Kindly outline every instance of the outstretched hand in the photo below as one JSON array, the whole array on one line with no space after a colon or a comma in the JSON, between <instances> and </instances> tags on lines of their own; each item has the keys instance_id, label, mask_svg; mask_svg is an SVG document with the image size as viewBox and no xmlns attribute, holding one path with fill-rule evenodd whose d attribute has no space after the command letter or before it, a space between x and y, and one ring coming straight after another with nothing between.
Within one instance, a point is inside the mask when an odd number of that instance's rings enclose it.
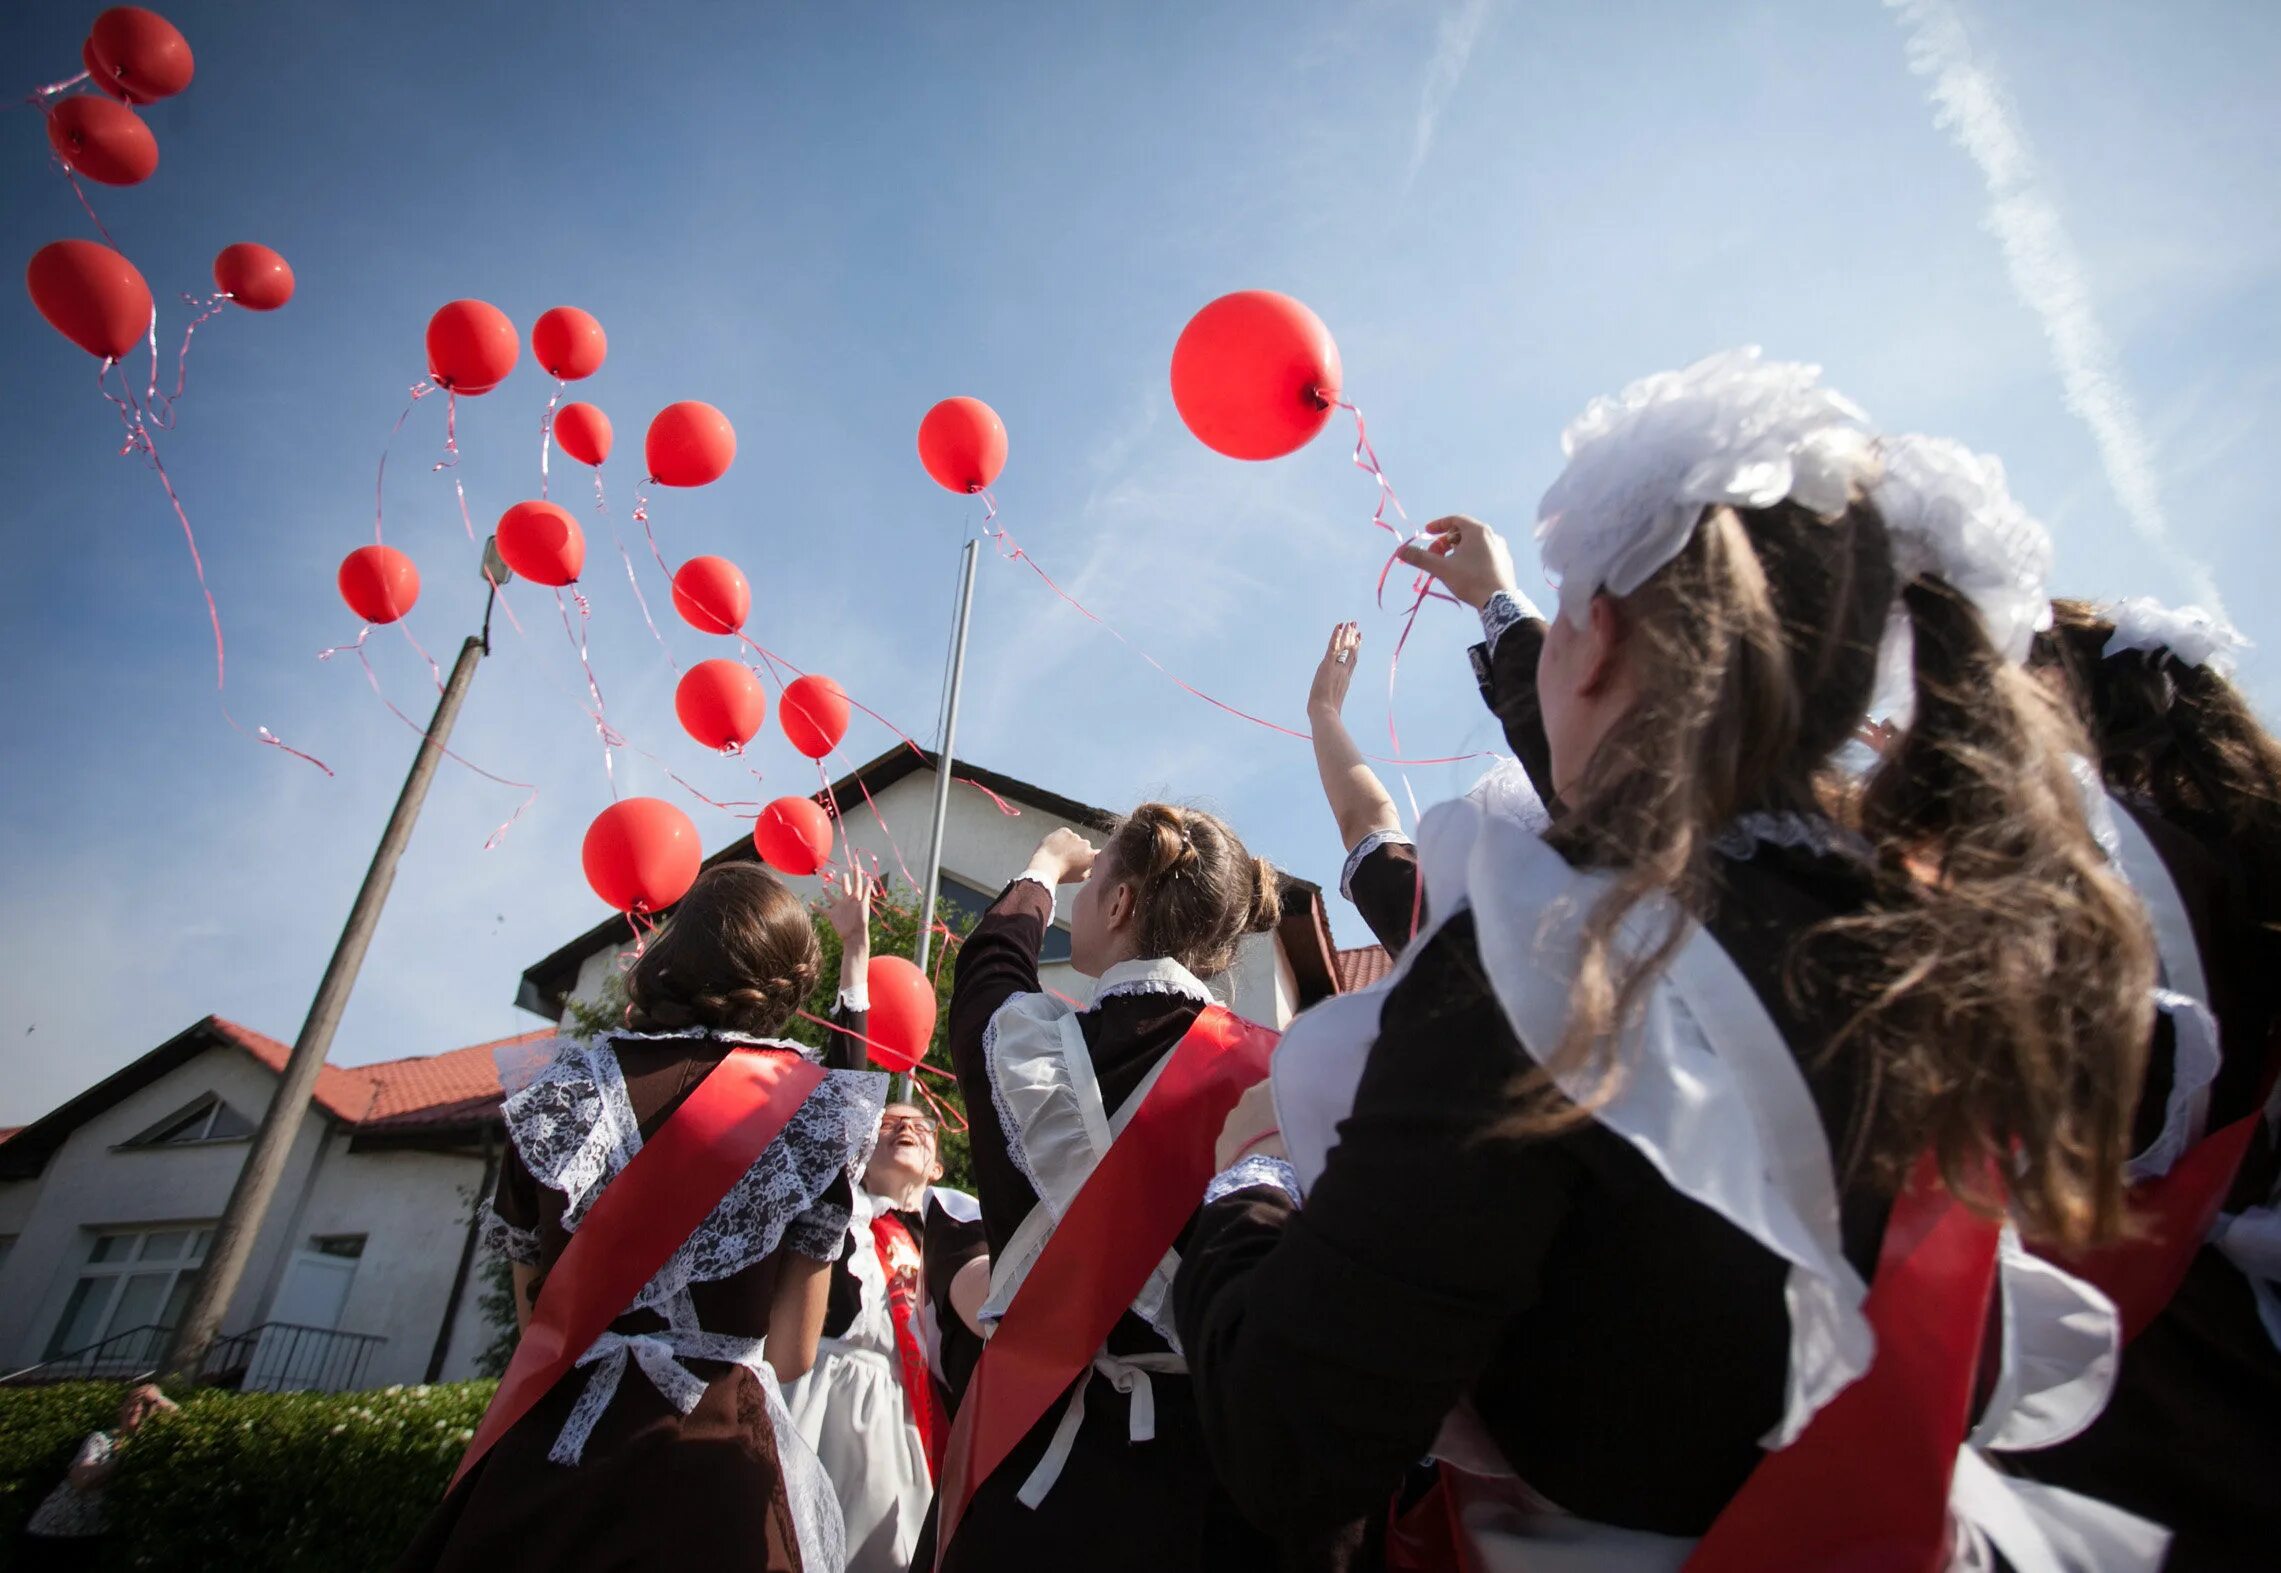
<instances>
[{"instance_id":1,"label":"outstretched hand","mask_svg":"<svg viewBox=\"0 0 2281 1573\"><path fill-rule=\"evenodd\" d=\"M859 870L850 870L846 875L827 878L826 916L845 949L868 948L870 906L876 887L875 882Z\"/></svg>"},{"instance_id":2,"label":"outstretched hand","mask_svg":"<svg viewBox=\"0 0 2281 1573\"><path fill-rule=\"evenodd\" d=\"M1048 835L1034 853L1029 865L1030 871L1048 879L1056 885L1073 883L1084 879L1090 871L1096 856L1095 847L1075 832L1066 828L1058 828Z\"/></svg>"},{"instance_id":3,"label":"outstretched hand","mask_svg":"<svg viewBox=\"0 0 2281 1573\"><path fill-rule=\"evenodd\" d=\"M1337 625L1332 632L1326 652L1314 675L1307 705L1310 718L1336 718L1341 714L1357 665L1362 637L1357 623L1345 622Z\"/></svg>"},{"instance_id":4,"label":"outstretched hand","mask_svg":"<svg viewBox=\"0 0 2281 1573\"><path fill-rule=\"evenodd\" d=\"M1490 527L1465 515L1441 517L1425 526L1424 534L1433 539L1423 545L1403 545L1396 550L1399 559L1440 581L1459 600L1479 611L1497 591L1514 592L1517 585L1511 554L1503 538Z\"/></svg>"}]
</instances>

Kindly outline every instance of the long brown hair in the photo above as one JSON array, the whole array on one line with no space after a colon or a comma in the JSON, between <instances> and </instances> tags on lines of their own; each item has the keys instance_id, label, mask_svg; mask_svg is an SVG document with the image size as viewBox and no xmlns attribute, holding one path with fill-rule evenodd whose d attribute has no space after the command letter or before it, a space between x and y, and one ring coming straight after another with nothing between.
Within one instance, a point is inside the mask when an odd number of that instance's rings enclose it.
<instances>
[{"instance_id":1,"label":"long brown hair","mask_svg":"<svg viewBox=\"0 0 2281 1573\"><path fill-rule=\"evenodd\" d=\"M2087 602L2063 599L2052 602L2053 626L2036 637L2030 665L2062 675L2070 700L2091 738L2104 781L2113 792L2146 801L2160 817L2246 864L2262 921L2272 923L2281 912L2281 750L2234 684L2208 664L2188 665L2160 649L2104 653L2115 624Z\"/></svg>"},{"instance_id":2,"label":"long brown hair","mask_svg":"<svg viewBox=\"0 0 2281 1573\"><path fill-rule=\"evenodd\" d=\"M1843 792L1832 762L1870 704L1879 642L1898 588L1883 518L1860 496L1832 520L1787 501L1762 510L1710 509L1679 556L1617 606L1639 695L1576 780L1551 838L1576 863L1606 867L1615 882L1586 918L1564 1039L1523 1082L1517 1132L1546 1132L1579 1121L1617 1089L1614 1045L1677 948L1718 897L1712 838L1745 810L1817 812L1844 801L1875 850L1869 906L1800 936L1789 968L1799 990L1835 990L1848 1022L1824 1052L1861 1056L1863 1094L1847 1170L1891 1189L1929 1146L1953 1192L1992 1212L2004 1204L1989 1175L2004 1157L2011 1209L2034 1234L2071 1243L2110 1236L2121 1228L2123 1164L2150 1020L2154 958L2136 906L2091 837L2065 761L2077 734L2065 712L1992 648L1973 608L1938 579L1917 579L1901 596L1914 634L1915 719L1859 793ZM1618 935L1631 910L1659 892L1675 899L1671 920L1645 947ZM1559 1095L1554 1076L1581 1071L1589 1091L1579 1104Z\"/></svg>"},{"instance_id":3,"label":"long brown hair","mask_svg":"<svg viewBox=\"0 0 2281 1573\"><path fill-rule=\"evenodd\" d=\"M1102 856L1113 859L1113 876L1134 886L1139 955L1171 957L1203 979L1227 971L1243 934L1270 930L1280 917L1279 878L1271 863L1252 856L1223 820L1202 810L1155 802L1140 805L1121 820L1109 838Z\"/></svg>"},{"instance_id":4,"label":"long brown hair","mask_svg":"<svg viewBox=\"0 0 2281 1573\"><path fill-rule=\"evenodd\" d=\"M663 1032L703 1026L763 1037L780 1033L812 988L821 966L821 951L808 910L783 884L757 863L731 862L706 869L675 909L671 920L647 948L627 978L629 1028Z\"/></svg>"}]
</instances>

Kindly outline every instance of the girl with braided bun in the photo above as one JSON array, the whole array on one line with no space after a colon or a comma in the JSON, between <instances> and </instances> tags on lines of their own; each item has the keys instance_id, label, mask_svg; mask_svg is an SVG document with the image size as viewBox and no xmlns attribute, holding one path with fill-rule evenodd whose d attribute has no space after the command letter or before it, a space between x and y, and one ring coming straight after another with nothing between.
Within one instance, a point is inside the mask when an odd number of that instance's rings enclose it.
<instances>
[{"instance_id":1,"label":"girl with braided bun","mask_svg":"<svg viewBox=\"0 0 2281 1573\"><path fill-rule=\"evenodd\" d=\"M1743 350L1650 378L1591 406L1563 437L1567 464L1541 505L1537 544L1559 596L1534 672L1559 812L1547 829L1482 790L1428 811L1417 836L1427 922L1384 984L1316 1006L1286 1029L1270 1082L1237 1105L1176 1282L1175 1312L1209 1453L1245 1514L1288 1537L1378 1515L1421 1455L1441 1459L1440 1515L1406 1517L1392 1549L1411 1567L1742 1570L1993 1565L1992 1543L2019 1570L2154 1568L2161 1530L2102 1504L2012 1481L1967 1441L1979 1335L2001 1276L2003 1375L1970 1443L2023 1444L2064 1400L2094 1410L2113 1342L2090 1291L2026 1254L1996 1220L2061 1243L2112 1238L2124 1225L2121 1167L2151 1013L2152 953L2142 918L2091 835L2066 759L2079 734L2008 648L2038 530L1964 497L1896 530L1878 500L1883 457L1860 412L1801 367ZM1889 621L1905 629L1916 712L1858 793L1837 760L1869 707Z\"/></svg>"},{"instance_id":2,"label":"girl with braided bun","mask_svg":"<svg viewBox=\"0 0 2281 1573\"><path fill-rule=\"evenodd\" d=\"M1055 1227L1118 1133L1126 1129L1213 997L1206 982L1228 970L1246 936L1269 930L1279 917L1279 876L1214 815L1169 803L1144 803L1118 822L1098 849L1071 830L1055 830L979 920L960 950L948 1024L949 1045L972 1126L973 1169L993 1266L979 1321L993 1336L982 1361L990 1369L1000 1320L1048 1245L1113 1251L1114 1239L1058 1242ZM997 1467L979 1480L947 1534L941 1566L956 1569L1251 1569L1278 1566L1275 1547L1244 1523L1218 1494L1201 1442L1168 1300L1177 1244L1116 1321L1090 1362ZM1042 989L1037 962L1061 885L1079 885L1070 909L1072 965L1098 981L1091 1006L1079 1008ZM985 1393L979 1373L966 1406Z\"/></svg>"},{"instance_id":3,"label":"girl with braided bun","mask_svg":"<svg viewBox=\"0 0 2281 1573\"><path fill-rule=\"evenodd\" d=\"M886 1077L832 1069L574 1368L493 1444L448 1494L403 1566L491 1571L501 1567L837 1570L845 1560L841 1516L830 1481L788 1417L778 1383L799 1378L814 1361L826 1309L828 1270L848 1242L852 1173L860 1172L878 1134ZM561 1040L548 1066L503 1106L510 1142L486 1224L489 1243L514 1264L519 1316L527 1324L593 1203L733 1050L816 1053L779 1036L815 983L822 958L806 906L756 862L732 862L705 870L627 975L627 1027L591 1041Z\"/></svg>"}]
</instances>

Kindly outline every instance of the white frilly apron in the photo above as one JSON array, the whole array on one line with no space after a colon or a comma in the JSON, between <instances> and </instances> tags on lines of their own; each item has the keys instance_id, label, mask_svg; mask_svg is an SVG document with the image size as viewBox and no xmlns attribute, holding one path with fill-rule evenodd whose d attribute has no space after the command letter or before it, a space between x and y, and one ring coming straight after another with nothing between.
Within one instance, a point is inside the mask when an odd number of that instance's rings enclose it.
<instances>
[{"instance_id":1,"label":"white frilly apron","mask_svg":"<svg viewBox=\"0 0 2281 1573\"><path fill-rule=\"evenodd\" d=\"M1786 1262L1790 1349L1782 1417L1763 1445L1788 1446L1822 1407L1869 1368L1875 1339L1862 1307L1868 1287L1844 1256L1830 1148L1802 1073L1753 989L1709 933L1694 927L1649 996L1640 1022L1621 1047L1624 1081L1593 1117L1632 1145L1679 1193L1707 1207ZM1430 922L1381 984L1315 1006L1287 1028L1271 1069L1279 1127L1303 1187L1320 1175L1352 1101L1387 999L1435 931L1462 910L1473 913L1480 962L1519 1040L1544 1051L1561 1038L1582 924L1607 884L1604 876L1576 871L1500 801L1520 800L1511 782L1429 810L1416 839ZM1986 1568L1991 1544L2021 1573L2153 1573L2168 1543L2165 1531L2096 1501L1997 1474L1979 1450L2051 1446L2080 1432L2103 1407L2115 1376L2120 1335L2113 1307L2095 1290L2027 1254L2006 1229L2000 1253L2004 1363L1995 1402L1960 1453L1949 1505L1958 1533L1952 1569ZM1468 1515L1467 1529L1487 1570L1679 1569L1695 1543L1587 1522L1520 1495ZM1436 1454L1476 1474L1509 1477L1512 1471L1462 1404L1437 1439ZM1651 945L1670 909L1650 900L1628 914L1620 944Z\"/></svg>"}]
</instances>

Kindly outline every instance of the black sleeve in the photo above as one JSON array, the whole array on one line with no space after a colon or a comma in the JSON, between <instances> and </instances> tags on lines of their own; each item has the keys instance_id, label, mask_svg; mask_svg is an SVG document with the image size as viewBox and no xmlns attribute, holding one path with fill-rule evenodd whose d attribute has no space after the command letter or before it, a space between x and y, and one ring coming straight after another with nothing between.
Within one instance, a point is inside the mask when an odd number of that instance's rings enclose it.
<instances>
[{"instance_id":1,"label":"black sleeve","mask_svg":"<svg viewBox=\"0 0 2281 1573\"><path fill-rule=\"evenodd\" d=\"M1535 1302L1548 1247L1568 1215L1585 1167L1566 1138L1520 1143L1495 1133L1526 1058L1480 978L1470 916L1461 913L1431 939L1389 1001L1349 1118L1303 1209L1267 1188L1241 1191L1206 1208L1185 1251L1175 1289L1176 1317L1193 1378L1206 1444L1221 1480L1250 1519L1277 1537L1306 1537L1379 1511L1498 1349L1513 1316Z\"/></svg>"},{"instance_id":2,"label":"black sleeve","mask_svg":"<svg viewBox=\"0 0 2281 1573\"><path fill-rule=\"evenodd\" d=\"M1527 618L1506 627L1492 648L1486 644L1471 647L1469 655L1483 699L1503 727L1508 747L1523 767L1548 809L1555 801L1549 749L1536 686L1536 670L1549 626L1541 619Z\"/></svg>"},{"instance_id":3,"label":"black sleeve","mask_svg":"<svg viewBox=\"0 0 2281 1573\"><path fill-rule=\"evenodd\" d=\"M1053 894L1036 880L1018 879L1008 886L979 919L960 947L949 1010L948 1045L970 1125L971 1158L985 1229L992 1251L999 1249L1037 1202L1036 1194L1013 1160L997 1113L982 1045L991 1019L1012 995L1039 990L1038 958L1053 911Z\"/></svg>"},{"instance_id":4,"label":"black sleeve","mask_svg":"<svg viewBox=\"0 0 2281 1573\"><path fill-rule=\"evenodd\" d=\"M965 1325L951 1302L950 1286L960 1270L973 1261L989 1256L989 1246L980 1220L968 1221L954 1217L931 1196L925 1211L922 1247L925 1287L938 1331L939 1368L934 1373L953 1405L962 1397L984 1341Z\"/></svg>"},{"instance_id":5,"label":"black sleeve","mask_svg":"<svg viewBox=\"0 0 2281 1573\"><path fill-rule=\"evenodd\" d=\"M849 1011L836 999L829 1018L836 1030L828 1032L823 1061L828 1069L859 1071L867 1068L868 1052L866 1041L868 1030L868 1011Z\"/></svg>"},{"instance_id":6,"label":"black sleeve","mask_svg":"<svg viewBox=\"0 0 2281 1573\"><path fill-rule=\"evenodd\" d=\"M1348 883L1349 895L1368 927L1388 952L1398 956L1423 924L1423 901L1415 846L1389 841L1372 850L1355 869Z\"/></svg>"}]
</instances>

